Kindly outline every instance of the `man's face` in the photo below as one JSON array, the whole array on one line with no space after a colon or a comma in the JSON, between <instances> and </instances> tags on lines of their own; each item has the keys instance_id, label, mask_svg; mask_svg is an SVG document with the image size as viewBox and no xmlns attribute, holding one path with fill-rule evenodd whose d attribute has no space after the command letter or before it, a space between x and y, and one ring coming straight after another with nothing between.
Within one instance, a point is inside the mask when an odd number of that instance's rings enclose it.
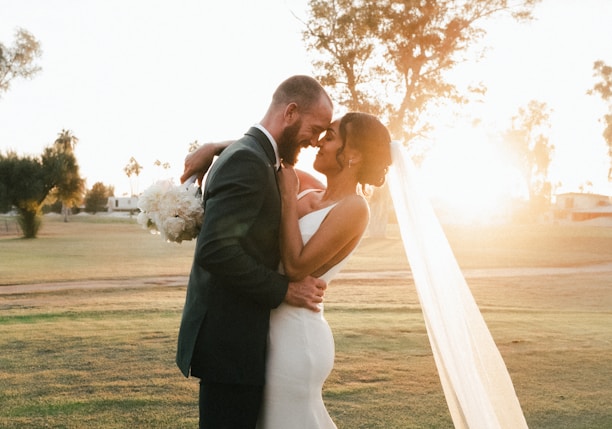
<instances>
[{"instance_id":1,"label":"man's face","mask_svg":"<svg viewBox=\"0 0 612 429\"><path fill-rule=\"evenodd\" d=\"M297 157L301 149L298 137L299 132L302 125L302 120L300 119L292 125L285 128L282 133L277 143L278 144L279 158L285 163L293 165L297 162Z\"/></svg>"},{"instance_id":2,"label":"man's face","mask_svg":"<svg viewBox=\"0 0 612 429\"><path fill-rule=\"evenodd\" d=\"M298 119L291 125L285 127L278 141L279 157L285 162L292 165L296 163L301 148L311 146L316 146L320 136L328 128L333 113L331 104L325 97L321 97L320 102L313 106L311 110L300 114Z\"/></svg>"}]
</instances>

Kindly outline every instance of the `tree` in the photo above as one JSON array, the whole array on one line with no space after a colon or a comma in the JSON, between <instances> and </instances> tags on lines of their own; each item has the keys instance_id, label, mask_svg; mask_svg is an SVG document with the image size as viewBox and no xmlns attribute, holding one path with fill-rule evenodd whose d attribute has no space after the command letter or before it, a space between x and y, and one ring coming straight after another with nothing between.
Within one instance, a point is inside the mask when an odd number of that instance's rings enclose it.
<instances>
[{"instance_id":1,"label":"tree","mask_svg":"<svg viewBox=\"0 0 612 429\"><path fill-rule=\"evenodd\" d=\"M19 77L26 78L30 78L40 71L41 67L34 63L35 59L43 54L40 45L31 33L23 29L17 29L15 33L15 40L12 47L8 47L0 42L0 97L3 92L8 91L12 80Z\"/></svg>"},{"instance_id":2,"label":"tree","mask_svg":"<svg viewBox=\"0 0 612 429\"><path fill-rule=\"evenodd\" d=\"M74 153L74 149L79 140L70 130L63 129L58 135L52 147L46 150L56 151L58 155L63 153L67 155L66 157L56 157L56 159L62 159L65 164L64 173L61 181L57 183L52 196L62 202L62 213L64 216L64 222L67 222L71 207L81 202L83 196L84 186L84 180L80 177L79 170Z\"/></svg>"},{"instance_id":3,"label":"tree","mask_svg":"<svg viewBox=\"0 0 612 429\"><path fill-rule=\"evenodd\" d=\"M0 154L0 208L5 211L15 208L19 215L18 219L24 238L35 238L40 226L40 206L50 189L49 185L47 184L41 160L31 157L18 157L14 151L6 154Z\"/></svg>"},{"instance_id":4,"label":"tree","mask_svg":"<svg viewBox=\"0 0 612 429\"><path fill-rule=\"evenodd\" d=\"M136 160L134 157L131 157L128 164L124 167L124 171L130 181L131 191L131 195L133 196L135 195L134 190L132 185L131 176L134 175L138 177L143 168Z\"/></svg>"},{"instance_id":5,"label":"tree","mask_svg":"<svg viewBox=\"0 0 612 429\"><path fill-rule=\"evenodd\" d=\"M6 211L13 207L18 211L20 225L25 238L35 238L41 225L40 215L42 205L48 197L63 198L67 201L71 201L81 195L83 184L78 172L78 165L74 153L66 150L62 145L55 143L51 147L46 147L40 157L25 156L21 157L12 151L5 154L0 154L0 209Z\"/></svg>"},{"instance_id":6,"label":"tree","mask_svg":"<svg viewBox=\"0 0 612 429\"><path fill-rule=\"evenodd\" d=\"M156 159L153 164L156 167L164 171L165 172L171 168L171 166L169 162L163 162L158 159ZM163 177L165 175L163 174L159 175Z\"/></svg>"},{"instance_id":7,"label":"tree","mask_svg":"<svg viewBox=\"0 0 612 429\"><path fill-rule=\"evenodd\" d=\"M486 34L481 24L487 19L507 12L517 20L530 19L533 6L541 0L423 0L309 0L310 17L305 24L303 36L309 50L317 52L320 56L314 63L318 79L327 87L335 100L349 110L365 111L376 115L387 121L392 137L410 145L417 137L425 137L432 127L428 121L427 109L444 102L464 104L467 100L467 94L461 94L457 87L447 80L447 73L458 63L464 60L470 47ZM386 229L375 224L387 220L387 207L389 198L379 198L380 204L372 204L372 226L376 228L376 236ZM481 85L471 89L477 93L486 91Z\"/></svg>"},{"instance_id":8,"label":"tree","mask_svg":"<svg viewBox=\"0 0 612 429\"><path fill-rule=\"evenodd\" d=\"M554 147L549 141L548 135L550 124L550 110L545 103L533 100L528 103L527 108L520 108L517 115L512 118L511 128L506 132L504 141L508 144L514 157L513 164L521 173L528 188L530 204L536 215L549 206L552 189L552 185L548 176L548 171L552 158Z\"/></svg>"},{"instance_id":9,"label":"tree","mask_svg":"<svg viewBox=\"0 0 612 429\"><path fill-rule=\"evenodd\" d=\"M322 55L314 64L318 77L324 85L330 88L335 100L348 109L364 111L381 116L388 121L391 135L407 142L430 129L423 113L436 102L446 100L461 103L467 100L452 83L448 82L445 74L466 57L468 48L486 34L481 24L487 19L507 12L518 20L530 19L533 7L539 0L430 0L415 1L407 0L309 0L310 18L305 24L303 35L309 49Z\"/></svg>"},{"instance_id":10,"label":"tree","mask_svg":"<svg viewBox=\"0 0 612 429\"><path fill-rule=\"evenodd\" d=\"M154 166L159 167L160 167L164 170L166 170L170 169L171 166L170 163L166 162L161 162L160 160L156 160L155 162L154 160Z\"/></svg>"},{"instance_id":11,"label":"tree","mask_svg":"<svg viewBox=\"0 0 612 429\"><path fill-rule=\"evenodd\" d=\"M200 145L196 139L194 142L190 143L188 149L188 153L194 152L196 150L200 147Z\"/></svg>"},{"instance_id":12,"label":"tree","mask_svg":"<svg viewBox=\"0 0 612 429\"><path fill-rule=\"evenodd\" d=\"M87 193L85 197L85 208L86 212L95 214L100 211L104 211L106 208L108 202L108 198L114 194L114 188L111 186L106 186L101 182L96 182L92 187Z\"/></svg>"},{"instance_id":13,"label":"tree","mask_svg":"<svg viewBox=\"0 0 612 429\"><path fill-rule=\"evenodd\" d=\"M608 103L608 113L603 116L604 127L603 136L608 147L608 156L610 160L610 164L608 172L608 180L612 182L612 67L607 65L602 61L596 61L594 64L594 76L599 79L591 90L588 91L589 94L599 94L604 101Z\"/></svg>"},{"instance_id":14,"label":"tree","mask_svg":"<svg viewBox=\"0 0 612 429\"><path fill-rule=\"evenodd\" d=\"M51 151L47 151L40 157L33 157L29 156L19 157L14 151L6 154L0 154L0 208L5 211L14 207L18 211L19 222L24 238L35 238L41 225L40 213L42 204L57 183L61 181L65 164L64 155Z\"/></svg>"}]
</instances>

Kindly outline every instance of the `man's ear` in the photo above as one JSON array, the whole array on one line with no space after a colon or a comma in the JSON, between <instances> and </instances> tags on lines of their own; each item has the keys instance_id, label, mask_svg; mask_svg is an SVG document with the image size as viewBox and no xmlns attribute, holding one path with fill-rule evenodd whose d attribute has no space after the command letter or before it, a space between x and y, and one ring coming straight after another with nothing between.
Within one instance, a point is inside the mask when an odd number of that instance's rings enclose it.
<instances>
[{"instance_id":1,"label":"man's ear","mask_svg":"<svg viewBox=\"0 0 612 429\"><path fill-rule=\"evenodd\" d=\"M298 121L299 120L299 116L298 105L294 102L292 102L287 105L284 111L284 112L283 116L287 125L291 125Z\"/></svg>"}]
</instances>

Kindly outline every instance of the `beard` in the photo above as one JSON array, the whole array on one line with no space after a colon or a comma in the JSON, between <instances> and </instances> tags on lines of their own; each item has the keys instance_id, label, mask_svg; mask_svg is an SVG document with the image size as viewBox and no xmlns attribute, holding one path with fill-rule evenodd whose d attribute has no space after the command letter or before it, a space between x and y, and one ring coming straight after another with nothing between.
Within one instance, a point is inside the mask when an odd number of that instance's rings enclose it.
<instances>
[{"instance_id":1,"label":"beard","mask_svg":"<svg viewBox=\"0 0 612 429\"><path fill-rule=\"evenodd\" d=\"M297 138L300 129L303 122L300 120L293 125L284 129L281 134L277 142L278 146L279 156L282 161L293 166L297 161L298 155L301 149L301 145Z\"/></svg>"}]
</instances>

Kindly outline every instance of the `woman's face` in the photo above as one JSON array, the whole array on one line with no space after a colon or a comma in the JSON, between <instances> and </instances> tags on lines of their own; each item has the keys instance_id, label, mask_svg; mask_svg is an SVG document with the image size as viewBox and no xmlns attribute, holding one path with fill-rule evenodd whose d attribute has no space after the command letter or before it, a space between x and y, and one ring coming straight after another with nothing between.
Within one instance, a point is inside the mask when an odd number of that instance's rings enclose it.
<instances>
[{"instance_id":1,"label":"woman's face","mask_svg":"<svg viewBox=\"0 0 612 429\"><path fill-rule=\"evenodd\" d=\"M317 145L319 149L313 164L314 169L319 172L326 175L334 172L338 172L342 170L342 166L339 164L339 160L342 160L342 156L338 156L339 151L342 149L342 140L339 131L340 120L339 119L332 122L321 139L319 140Z\"/></svg>"}]
</instances>

